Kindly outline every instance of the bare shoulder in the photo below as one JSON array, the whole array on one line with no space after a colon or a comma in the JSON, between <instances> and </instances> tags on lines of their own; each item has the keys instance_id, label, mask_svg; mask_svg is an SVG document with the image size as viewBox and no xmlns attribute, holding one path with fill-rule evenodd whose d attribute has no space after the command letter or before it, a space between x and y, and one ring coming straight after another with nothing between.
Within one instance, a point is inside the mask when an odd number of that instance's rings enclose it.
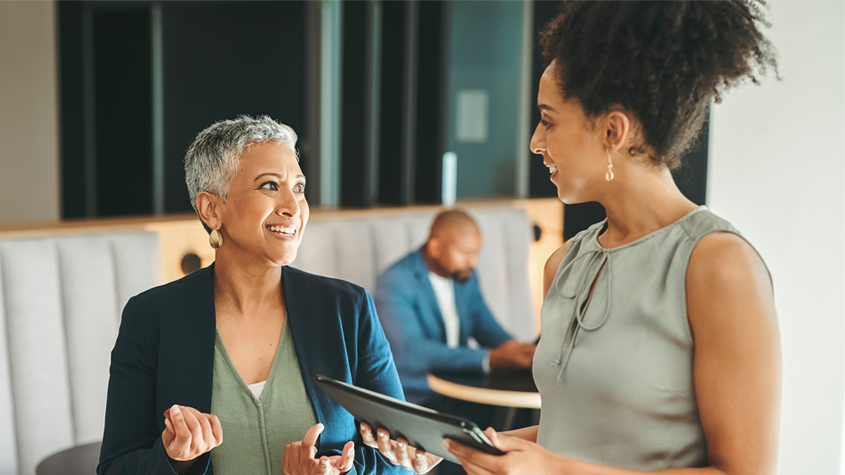
<instances>
[{"instance_id":1,"label":"bare shoulder","mask_svg":"<svg viewBox=\"0 0 845 475\"><path fill-rule=\"evenodd\" d=\"M743 238L735 234L727 232L716 232L703 237L697 243L691 254L687 271L687 282L697 286L704 285L709 286L731 284L737 284L739 280L751 279L770 288L771 284L767 268L756 250Z\"/></svg>"},{"instance_id":2,"label":"bare shoulder","mask_svg":"<svg viewBox=\"0 0 845 475\"><path fill-rule=\"evenodd\" d=\"M712 325L724 327L725 319L732 320L742 316L752 319L770 320L775 318L772 285L768 271L762 259L752 246L741 237L732 233L718 232L707 235L699 240L692 252L686 274L686 289L689 319L694 331Z\"/></svg>"},{"instance_id":3,"label":"bare shoulder","mask_svg":"<svg viewBox=\"0 0 845 475\"><path fill-rule=\"evenodd\" d=\"M570 245L571 240L565 242L556 250L551 254L544 267L544 280L543 278L544 289L543 296L547 294L558 268L564 257Z\"/></svg>"}]
</instances>

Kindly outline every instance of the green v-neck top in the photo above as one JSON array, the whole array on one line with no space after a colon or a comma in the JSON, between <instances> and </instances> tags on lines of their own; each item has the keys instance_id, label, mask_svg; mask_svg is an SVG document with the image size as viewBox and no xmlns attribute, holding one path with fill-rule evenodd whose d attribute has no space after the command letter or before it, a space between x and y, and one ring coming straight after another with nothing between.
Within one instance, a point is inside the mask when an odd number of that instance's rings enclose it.
<instances>
[{"instance_id":1,"label":"green v-neck top","mask_svg":"<svg viewBox=\"0 0 845 475\"><path fill-rule=\"evenodd\" d=\"M210 452L215 475L253 474L282 475L282 458L285 446L290 443L300 441L310 427L317 423L315 412L304 385L289 326L286 319L269 375L263 389L257 398L242 379L231 361L219 332L217 330L214 354L211 412L219 418L223 434L223 443Z\"/></svg>"}]
</instances>

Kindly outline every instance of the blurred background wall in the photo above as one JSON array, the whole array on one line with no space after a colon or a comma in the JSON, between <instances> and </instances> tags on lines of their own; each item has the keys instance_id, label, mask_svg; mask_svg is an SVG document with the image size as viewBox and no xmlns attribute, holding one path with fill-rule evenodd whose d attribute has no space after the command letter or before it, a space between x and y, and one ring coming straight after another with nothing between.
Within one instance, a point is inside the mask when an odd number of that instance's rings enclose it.
<instances>
[{"instance_id":1,"label":"blurred background wall","mask_svg":"<svg viewBox=\"0 0 845 475\"><path fill-rule=\"evenodd\" d=\"M58 89L55 16L56 5L52 2L0 2L0 222L39 221L60 219L61 213L60 203Z\"/></svg>"},{"instance_id":2,"label":"blurred background wall","mask_svg":"<svg viewBox=\"0 0 845 475\"><path fill-rule=\"evenodd\" d=\"M708 203L712 210L736 224L764 256L773 278L783 351L783 395L779 474L839 474L845 366L845 206L845 54L845 3L838 1L790 2L774 1L772 7L770 38L778 48L781 81L767 80L762 87L746 87L729 94L712 108L708 189Z\"/></svg>"}]
</instances>

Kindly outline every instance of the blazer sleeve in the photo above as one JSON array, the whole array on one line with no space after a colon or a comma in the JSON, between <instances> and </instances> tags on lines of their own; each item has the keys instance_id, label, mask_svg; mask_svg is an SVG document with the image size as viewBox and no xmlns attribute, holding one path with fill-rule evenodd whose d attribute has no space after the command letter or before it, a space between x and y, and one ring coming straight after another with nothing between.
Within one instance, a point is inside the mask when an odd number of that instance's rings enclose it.
<instances>
[{"instance_id":1,"label":"blazer sleeve","mask_svg":"<svg viewBox=\"0 0 845 475\"><path fill-rule=\"evenodd\" d=\"M417 373L426 373L436 369L481 371L488 350L464 347L450 348L443 342L425 337L426 333L421 324L419 316L418 299L415 290L403 282L411 279L404 279L394 273L385 273L378 283L376 297L385 333L403 367Z\"/></svg>"},{"instance_id":2,"label":"blazer sleeve","mask_svg":"<svg viewBox=\"0 0 845 475\"><path fill-rule=\"evenodd\" d=\"M471 333L476 340L482 347L489 348L495 348L507 341L514 338L502 328L490 311L480 291L478 278L474 273L472 279L466 284L471 286L469 290L472 297L473 306L472 315L473 328Z\"/></svg>"},{"instance_id":3,"label":"blazer sleeve","mask_svg":"<svg viewBox=\"0 0 845 475\"><path fill-rule=\"evenodd\" d=\"M405 399L401 384L390 347L378 318L373 300L368 291L364 290L364 296L359 314L358 349L358 362L355 385L404 401ZM356 420L355 456L353 469L346 473L350 475L405 474L415 473L392 464L377 450L365 445L357 429L360 422Z\"/></svg>"},{"instance_id":4,"label":"blazer sleeve","mask_svg":"<svg viewBox=\"0 0 845 475\"><path fill-rule=\"evenodd\" d=\"M156 414L156 395L157 379L154 353L148 344L148 338L134 298L129 300L123 312L118 337L111 355L111 362L103 440L97 471L97 475L108 475L175 474L163 445L157 421L165 416ZM190 474L200 475L206 473L211 456L207 453L199 458L192 467Z\"/></svg>"}]
</instances>

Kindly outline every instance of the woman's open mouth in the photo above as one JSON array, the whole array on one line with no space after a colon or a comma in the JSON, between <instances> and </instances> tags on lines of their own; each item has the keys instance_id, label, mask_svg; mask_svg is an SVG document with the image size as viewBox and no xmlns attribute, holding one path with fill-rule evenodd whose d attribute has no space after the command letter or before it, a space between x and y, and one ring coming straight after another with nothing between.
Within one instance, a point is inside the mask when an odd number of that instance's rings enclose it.
<instances>
[{"instance_id":1,"label":"woman's open mouth","mask_svg":"<svg viewBox=\"0 0 845 475\"><path fill-rule=\"evenodd\" d=\"M266 227L271 233L280 238L287 240L295 238L297 230L295 226L268 225Z\"/></svg>"}]
</instances>

